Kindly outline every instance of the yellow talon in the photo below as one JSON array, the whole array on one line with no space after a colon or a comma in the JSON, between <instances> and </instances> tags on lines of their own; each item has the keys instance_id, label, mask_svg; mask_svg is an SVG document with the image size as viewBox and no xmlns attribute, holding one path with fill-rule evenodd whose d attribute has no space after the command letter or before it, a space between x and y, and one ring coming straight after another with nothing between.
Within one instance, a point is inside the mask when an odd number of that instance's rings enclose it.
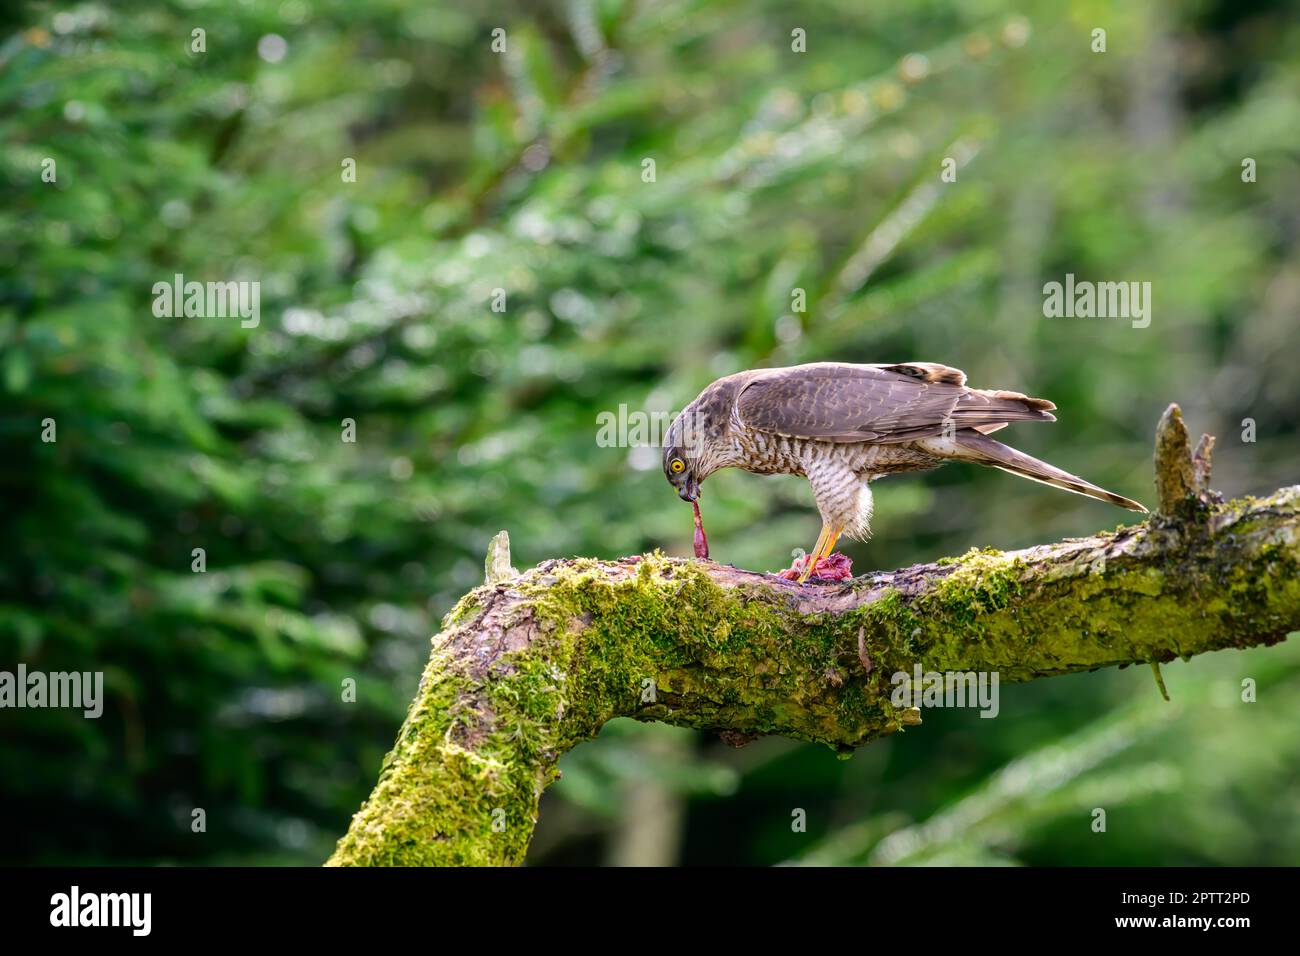
<instances>
[{"instance_id":1,"label":"yellow talon","mask_svg":"<svg viewBox=\"0 0 1300 956\"><path fill-rule=\"evenodd\" d=\"M804 583L810 575L813 567L820 558L820 554L829 535L829 528L824 524L813 550L805 556L805 564L797 579L798 583Z\"/></svg>"},{"instance_id":2,"label":"yellow talon","mask_svg":"<svg viewBox=\"0 0 1300 956\"><path fill-rule=\"evenodd\" d=\"M806 563L797 580L800 584L807 581L817 564L832 553L841 531L831 531L828 526L824 525L812 553L806 557Z\"/></svg>"}]
</instances>

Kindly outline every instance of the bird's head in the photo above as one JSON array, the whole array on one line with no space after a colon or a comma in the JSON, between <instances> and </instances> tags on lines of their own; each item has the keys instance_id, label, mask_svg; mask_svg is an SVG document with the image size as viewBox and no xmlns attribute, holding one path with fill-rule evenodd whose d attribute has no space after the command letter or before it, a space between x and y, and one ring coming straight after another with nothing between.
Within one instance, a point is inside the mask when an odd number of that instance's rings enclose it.
<instances>
[{"instance_id":1,"label":"bird's head","mask_svg":"<svg viewBox=\"0 0 1300 956\"><path fill-rule=\"evenodd\" d=\"M684 449L668 446L664 450L663 466L665 476L683 500L692 502L699 498L700 482Z\"/></svg>"},{"instance_id":2,"label":"bird's head","mask_svg":"<svg viewBox=\"0 0 1300 956\"><path fill-rule=\"evenodd\" d=\"M700 454L700 433L692 426L695 418L692 408L688 407L673 421L665 437L662 463L665 477L684 501L694 502L699 498L700 484L703 479Z\"/></svg>"}]
</instances>

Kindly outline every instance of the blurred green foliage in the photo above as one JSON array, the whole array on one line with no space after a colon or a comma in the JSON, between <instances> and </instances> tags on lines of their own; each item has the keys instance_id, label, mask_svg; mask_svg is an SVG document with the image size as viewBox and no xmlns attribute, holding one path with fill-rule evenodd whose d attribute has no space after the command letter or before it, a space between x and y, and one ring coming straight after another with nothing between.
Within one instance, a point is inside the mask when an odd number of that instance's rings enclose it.
<instances>
[{"instance_id":1,"label":"blurred green foliage","mask_svg":"<svg viewBox=\"0 0 1300 956\"><path fill-rule=\"evenodd\" d=\"M743 368L817 360L942 362L965 368L975 385L1014 388L1058 403L1057 426L1015 429L1014 443L1121 493L1149 501L1150 434L1165 403L1179 400L1193 428L1219 434L1215 485L1231 494L1264 492L1296 479L1300 368L1300 19L1286 2L780 2L577 0L548 4L337 0L26 4L0 18L0 396L0 485L6 545L0 563L0 668L104 670L108 702L98 722L61 710L0 711L0 794L10 825L0 862L320 862L371 785L409 700L440 616L480 578L488 539L508 527L519 568L553 556L690 551L690 514L662 480L655 449L598 447L599 412L679 409L714 377ZM654 827L655 862L1300 863L1296 707L1300 654L1286 646L1167 667L1174 705L1162 704L1145 668L1006 687L998 720L947 711L844 762L819 749L768 739L736 752L691 733L620 723L564 760L566 778L544 798L536 862L635 861L636 828ZM988 546L1011 548L1115 525L1125 516L1101 504L985 471L959 467L879 484L875 540L849 549L861 572ZM782 567L818 530L805 482L722 473L702 498L715 558L754 568ZM1064 276L1153 283L1153 322L1043 318L1041 286ZM260 281L262 320L154 317L151 287L179 272L192 281ZM1259 704L1239 703L1241 678L1259 680ZM1096 806L1111 808L1106 835L1090 831ZM207 833L190 832L194 807L207 810ZM191 572L193 548L206 549L207 573ZM793 809L807 810L807 833L791 832ZM958 161L956 183L938 177L946 157ZM1094 28L1107 30L1107 52L1092 52Z\"/></svg>"}]
</instances>

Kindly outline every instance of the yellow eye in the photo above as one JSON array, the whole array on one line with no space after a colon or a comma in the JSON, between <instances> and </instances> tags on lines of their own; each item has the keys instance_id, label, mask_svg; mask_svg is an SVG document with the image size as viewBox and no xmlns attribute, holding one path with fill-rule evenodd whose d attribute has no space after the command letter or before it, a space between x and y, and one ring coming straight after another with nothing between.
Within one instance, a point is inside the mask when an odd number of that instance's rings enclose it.
<instances>
[{"instance_id":1,"label":"yellow eye","mask_svg":"<svg viewBox=\"0 0 1300 956\"><path fill-rule=\"evenodd\" d=\"M685 463L679 458L675 458L670 463L670 468L673 473L679 474L685 470Z\"/></svg>"}]
</instances>

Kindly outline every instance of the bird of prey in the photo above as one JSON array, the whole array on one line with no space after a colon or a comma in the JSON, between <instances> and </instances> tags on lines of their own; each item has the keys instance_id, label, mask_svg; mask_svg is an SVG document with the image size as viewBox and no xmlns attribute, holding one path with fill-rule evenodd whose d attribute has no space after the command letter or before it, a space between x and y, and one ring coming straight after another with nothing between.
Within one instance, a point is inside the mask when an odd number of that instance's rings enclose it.
<instances>
[{"instance_id":1,"label":"bird of prey","mask_svg":"<svg viewBox=\"0 0 1300 956\"><path fill-rule=\"evenodd\" d=\"M874 506L869 482L884 475L930 469L952 460L978 463L1136 511L1147 511L1142 505L1000 443L987 435L1015 421L1054 421L1054 403L1012 391L969 388L963 371L937 363L859 364L824 362L791 367L745 371L714 381L676 417L665 436L663 462L664 475L684 500L696 502L703 480L723 467L738 467L757 474L801 474L810 482L822 521L821 533L812 552L794 567L802 583L831 552L841 535L865 540Z\"/></svg>"}]
</instances>

